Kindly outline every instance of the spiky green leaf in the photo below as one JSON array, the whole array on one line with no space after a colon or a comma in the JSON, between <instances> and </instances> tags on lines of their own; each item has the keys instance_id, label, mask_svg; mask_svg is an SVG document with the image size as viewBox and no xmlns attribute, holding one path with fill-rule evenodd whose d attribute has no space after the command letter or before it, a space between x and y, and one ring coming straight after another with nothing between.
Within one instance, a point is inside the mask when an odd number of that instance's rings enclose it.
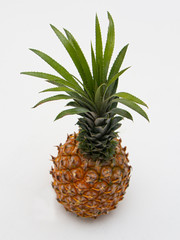
<instances>
[{"instance_id":1,"label":"spiky green leaf","mask_svg":"<svg viewBox=\"0 0 180 240\"><path fill-rule=\"evenodd\" d=\"M88 112L89 110L85 108L79 107L75 108L74 108L62 111L63 112L59 113L55 119L56 120L57 120L63 117L68 115L79 114Z\"/></svg>"},{"instance_id":2,"label":"spiky green leaf","mask_svg":"<svg viewBox=\"0 0 180 240\"><path fill-rule=\"evenodd\" d=\"M36 71L31 72L27 71L29 72L21 72L21 74L32 76L41 78L51 80L53 81L54 80L62 79L57 76L51 74L40 72L34 72Z\"/></svg>"},{"instance_id":3,"label":"spiky green leaf","mask_svg":"<svg viewBox=\"0 0 180 240\"><path fill-rule=\"evenodd\" d=\"M75 91L69 88L65 87L62 86L62 87L49 88L42 91L39 93L50 92L55 92L59 91L70 92L75 92Z\"/></svg>"},{"instance_id":4,"label":"spiky green leaf","mask_svg":"<svg viewBox=\"0 0 180 240\"><path fill-rule=\"evenodd\" d=\"M96 16L95 26L96 34L96 60L98 72L98 76L97 80L98 82L98 86L100 86L103 82L104 81L103 76L103 50L102 39L100 26L99 21L97 15Z\"/></svg>"},{"instance_id":5,"label":"spiky green leaf","mask_svg":"<svg viewBox=\"0 0 180 240\"><path fill-rule=\"evenodd\" d=\"M126 99L134 102L145 106L148 107L146 104L147 103L145 103L141 100L133 95L125 92L120 92L113 95L114 96L118 96L118 97Z\"/></svg>"},{"instance_id":6,"label":"spiky green leaf","mask_svg":"<svg viewBox=\"0 0 180 240\"><path fill-rule=\"evenodd\" d=\"M61 65L49 56L46 54L38 50L34 49L29 49L40 57L47 63L63 77L68 81L69 81L77 87L80 88L80 87L76 81L74 79L70 73Z\"/></svg>"},{"instance_id":7,"label":"spiky green leaf","mask_svg":"<svg viewBox=\"0 0 180 240\"><path fill-rule=\"evenodd\" d=\"M104 79L106 79L107 74L109 66L113 51L114 48L115 38L114 23L112 18L109 12L108 13L109 24L107 38L104 54Z\"/></svg>"},{"instance_id":8,"label":"spiky green leaf","mask_svg":"<svg viewBox=\"0 0 180 240\"><path fill-rule=\"evenodd\" d=\"M109 80L116 74L117 74L123 62L127 49L129 44L127 44L119 53L116 59L113 64L112 69L111 67L110 73L108 78Z\"/></svg>"},{"instance_id":9,"label":"spiky green leaf","mask_svg":"<svg viewBox=\"0 0 180 240\"><path fill-rule=\"evenodd\" d=\"M64 100L71 99L72 99L72 97L67 95L60 94L58 95L54 95L56 96L49 97L43 100L42 100L36 104L33 108L34 108L44 103L52 101L64 99Z\"/></svg>"},{"instance_id":10,"label":"spiky green leaf","mask_svg":"<svg viewBox=\"0 0 180 240\"><path fill-rule=\"evenodd\" d=\"M107 83L107 87L108 87L113 83L114 83L115 80L118 79L119 76L123 74L126 70L130 68L131 67L128 67L122 70L116 74L110 79L109 79Z\"/></svg>"},{"instance_id":11,"label":"spiky green leaf","mask_svg":"<svg viewBox=\"0 0 180 240\"><path fill-rule=\"evenodd\" d=\"M86 76L83 69L80 60L79 62L79 58L74 48L67 38L54 26L52 25L50 25L53 30L59 39L66 49L68 53L76 67L83 81L85 86L88 88L89 87L88 84L86 77Z\"/></svg>"},{"instance_id":12,"label":"spiky green leaf","mask_svg":"<svg viewBox=\"0 0 180 240\"><path fill-rule=\"evenodd\" d=\"M65 32L67 37L68 37L70 43L71 43L75 50L80 62L87 80L88 84L88 85L91 89L92 92L93 86L92 76L90 71L89 66L85 57L78 43L74 37L68 30L64 29Z\"/></svg>"},{"instance_id":13,"label":"spiky green leaf","mask_svg":"<svg viewBox=\"0 0 180 240\"><path fill-rule=\"evenodd\" d=\"M131 101L130 100L117 98L117 99L112 100L115 102L118 102L132 109L138 113L149 121L149 119L145 111L139 106L135 103Z\"/></svg>"},{"instance_id":14,"label":"spiky green leaf","mask_svg":"<svg viewBox=\"0 0 180 240\"><path fill-rule=\"evenodd\" d=\"M103 90L102 92L103 87L107 86L105 85L107 84L103 83L97 88L95 95L95 103L98 109L100 109L102 104L103 98Z\"/></svg>"},{"instance_id":15,"label":"spiky green leaf","mask_svg":"<svg viewBox=\"0 0 180 240\"><path fill-rule=\"evenodd\" d=\"M73 89L79 93L83 95L84 95L84 93L81 87L73 84L71 81L66 81L66 80L54 75L49 74L41 72L24 72L20 73L23 74L36 77L46 79L48 80L46 81L57 86L67 86Z\"/></svg>"},{"instance_id":16,"label":"spiky green leaf","mask_svg":"<svg viewBox=\"0 0 180 240\"><path fill-rule=\"evenodd\" d=\"M92 66L93 77L94 83L94 87L95 91L97 88L98 70L96 61L95 56L94 50L92 45L92 41L91 43L91 52Z\"/></svg>"},{"instance_id":17,"label":"spiky green leaf","mask_svg":"<svg viewBox=\"0 0 180 240\"><path fill-rule=\"evenodd\" d=\"M80 103L81 106L84 105L82 106L86 105L87 107L88 108L92 110L90 111L95 111L96 113L97 108L96 110L96 106L95 103L85 96L80 96L78 93L74 92L69 92L69 95L72 96L73 99L79 103Z\"/></svg>"},{"instance_id":18,"label":"spiky green leaf","mask_svg":"<svg viewBox=\"0 0 180 240\"><path fill-rule=\"evenodd\" d=\"M79 104L73 101L69 102L66 104L66 106L79 107Z\"/></svg>"},{"instance_id":19,"label":"spiky green leaf","mask_svg":"<svg viewBox=\"0 0 180 240\"><path fill-rule=\"evenodd\" d=\"M133 120L133 118L131 114L127 111L123 109L119 108L115 108L111 110L111 112L119 115L123 117L127 118L131 120Z\"/></svg>"}]
</instances>

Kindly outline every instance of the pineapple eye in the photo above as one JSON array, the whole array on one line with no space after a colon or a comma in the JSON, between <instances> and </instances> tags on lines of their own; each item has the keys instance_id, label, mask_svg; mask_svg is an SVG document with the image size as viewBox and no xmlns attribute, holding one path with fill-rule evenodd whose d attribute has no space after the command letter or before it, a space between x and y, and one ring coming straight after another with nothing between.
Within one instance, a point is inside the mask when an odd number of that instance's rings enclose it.
<instances>
[{"instance_id":1,"label":"pineapple eye","mask_svg":"<svg viewBox=\"0 0 180 240\"><path fill-rule=\"evenodd\" d=\"M74 149L74 145L68 144L67 144L64 149L64 153L67 154L71 154L72 153Z\"/></svg>"},{"instance_id":2,"label":"pineapple eye","mask_svg":"<svg viewBox=\"0 0 180 240\"><path fill-rule=\"evenodd\" d=\"M104 179L111 178L112 174L112 170L111 167L107 166L105 167L103 167L101 171L101 178Z\"/></svg>"},{"instance_id":3,"label":"pineapple eye","mask_svg":"<svg viewBox=\"0 0 180 240\"><path fill-rule=\"evenodd\" d=\"M79 180L83 178L84 172L82 168L76 168L71 170L73 177L74 181L75 181Z\"/></svg>"},{"instance_id":4,"label":"pineapple eye","mask_svg":"<svg viewBox=\"0 0 180 240\"><path fill-rule=\"evenodd\" d=\"M98 177L98 176L97 172L93 170L88 170L90 171L87 171L84 178L86 183L93 184L97 181Z\"/></svg>"}]
</instances>

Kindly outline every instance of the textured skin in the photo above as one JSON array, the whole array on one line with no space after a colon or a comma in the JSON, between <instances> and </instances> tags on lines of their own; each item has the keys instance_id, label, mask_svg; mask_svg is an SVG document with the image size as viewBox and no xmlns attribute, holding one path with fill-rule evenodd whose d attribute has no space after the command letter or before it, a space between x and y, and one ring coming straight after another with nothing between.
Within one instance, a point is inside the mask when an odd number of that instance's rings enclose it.
<instances>
[{"instance_id":1,"label":"textured skin","mask_svg":"<svg viewBox=\"0 0 180 240\"><path fill-rule=\"evenodd\" d=\"M108 211L115 209L118 202L124 198L125 191L129 184L131 166L128 165L128 154L125 153L126 149L121 147L121 140L117 140L118 142L116 149L116 153L113 159L110 160L103 163L99 161L93 161L84 157L80 152L78 148L78 142L76 139L77 135L75 134L68 136L66 143L63 145L58 146L58 157L51 157L54 164L50 172L52 174L53 180L52 185L56 193L58 202L64 205L65 209L70 211L81 217L91 217L95 218L100 215L108 213Z\"/></svg>"}]
</instances>

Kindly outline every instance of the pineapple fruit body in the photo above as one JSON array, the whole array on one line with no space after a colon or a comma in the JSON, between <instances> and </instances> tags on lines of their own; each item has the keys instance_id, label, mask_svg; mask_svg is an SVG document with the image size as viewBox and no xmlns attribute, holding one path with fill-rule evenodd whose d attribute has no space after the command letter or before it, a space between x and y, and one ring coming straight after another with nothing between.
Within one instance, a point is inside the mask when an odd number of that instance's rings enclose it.
<instances>
[{"instance_id":1,"label":"pineapple fruit body","mask_svg":"<svg viewBox=\"0 0 180 240\"><path fill-rule=\"evenodd\" d=\"M126 147L122 148L120 139L116 139L117 142L115 154L112 159L103 162L98 160L95 161L82 155L78 146L79 143L76 139L78 134L74 133L73 135L68 136L66 143L63 145L58 146L58 156L52 158L54 165L52 168L51 172L53 179L52 185L56 193L58 202L64 205L65 209L76 214L77 216L95 218L100 215L105 214L114 209L115 209L119 201L123 199L126 189L129 185L130 173L131 168L128 163L128 154L126 154Z\"/></svg>"}]
</instances>

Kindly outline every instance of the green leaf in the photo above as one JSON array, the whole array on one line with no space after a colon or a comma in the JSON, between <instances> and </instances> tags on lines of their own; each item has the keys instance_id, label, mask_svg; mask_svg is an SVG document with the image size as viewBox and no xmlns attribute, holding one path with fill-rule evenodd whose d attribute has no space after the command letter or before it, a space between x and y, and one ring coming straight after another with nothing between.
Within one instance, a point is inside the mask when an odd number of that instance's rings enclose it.
<instances>
[{"instance_id":1,"label":"green leaf","mask_svg":"<svg viewBox=\"0 0 180 240\"><path fill-rule=\"evenodd\" d=\"M77 93L78 93L83 96L85 95L83 90L80 90L75 86L69 82L66 81L62 79L58 79L60 80L53 80L55 81L49 80L46 81L54 85L61 87L61 86L66 87L67 86L73 89L70 90L74 89Z\"/></svg>"},{"instance_id":2,"label":"green leaf","mask_svg":"<svg viewBox=\"0 0 180 240\"><path fill-rule=\"evenodd\" d=\"M102 89L103 86L107 86L105 85L107 84L103 83L97 88L95 95L95 103L99 110L101 107L103 98L103 94L101 93Z\"/></svg>"},{"instance_id":3,"label":"green leaf","mask_svg":"<svg viewBox=\"0 0 180 240\"><path fill-rule=\"evenodd\" d=\"M116 74L109 80L108 79L107 87L108 87L117 79L118 79L119 76L123 74L126 70L130 68L131 67L128 67L122 70Z\"/></svg>"},{"instance_id":4,"label":"green leaf","mask_svg":"<svg viewBox=\"0 0 180 240\"><path fill-rule=\"evenodd\" d=\"M94 52L92 44L92 41L91 44L91 52L92 66L93 75L94 81L94 88L96 91L97 87L97 83L98 75L98 71L96 61Z\"/></svg>"},{"instance_id":5,"label":"green leaf","mask_svg":"<svg viewBox=\"0 0 180 240\"><path fill-rule=\"evenodd\" d=\"M68 30L64 29L65 32L70 42L74 48L78 57L84 72L86 76L86 80L88 81L88 85L90 88L92 93L93 86L92 77L89 67L89 66L85 57L79 45L73 36Z\"/></svg>"},{"instance_id":6,"label":"green leaf","mask_svg":"<svg viewBox=\"0 0 180 240\"><path fill-rule=\"evenodd\" d=\"M20 73L23 74L27 75L41 78L49 80L46 82L48 82L57 86L67 86L73 89L79 93L83 95L84 95L84 91L82 90L80 86L75 85L69 81L67 81L57 76L45 73L39 72L24 72Z\"/></svg>"},{"instance_id":7,"label":"green leaf","mask_svg":"<svg viewBox=\"0 0 180 240\"><path fill-rule=\"evenodd\" d=\"M49 92L60 91L71 92L75 92L75 91L69 88L65 87L61 86L63 87L58 87L46 89L40 92L40 93Z\"/></svg>"},{"instance_id":8,"label":"green leaf","mask_svg":"<svg viewBox=\"0 0 180 240\"><path fill-rule=\"evenodd\" d=\"M88 86L88 82L87 84L86 76L83 69L76 52L74 48L69 41L57 28L52 25L50 25L53 30L61 42L64 46L70 56L76 67L83 81L86 86L87 88Z\"/></svg>"},{"instance_id":9,"label":"green leaf","mask_svg":"<svg viewBox=\"0 0 180 240\"><path fill-rule=\"evenodd\" d=\"M119 121L123 120L123 118L119 116L112 118L111 123L112 126L116 125Z\"/></svg>"},{"instance_id":10,"label":"green leaf","mask_svg":"<svg viewBox=\"0 0 180 240\"><path fill-rule=\"evenodd\" d=\"M63 117L68 115L79 114L88 112L89 110L85 108L79 107L75 108L74 108L62 111L63 112L59 113L55 119L56 120L57 120Z\"/></svg>"},{"instance_id":11,"label":"green leaf","mask_svg":"<svg viewBox=\"0 0 180 240\"><path fill-rule=\"evenodd\" d=\"M21 74L32 76L41 78L51 80L53 80L62 79L57 76L51 74L40 72L21 72Z\"/></svg>"},{"instance_id":12,"label":"green leaf","mask_svg":"<svg viewBox=\"0 0 180 240\"><path fill-rule=\"evenodd\" d=\"M129 100L125 99L114 99L113 102L119 102L123 104L132 109L138 113L149 121L149 119L145 111L139 106L135 103Z\"/></svg>"},{"instance_id":13,"label":"green leaf","mask_svg":"<svg viewBox=\"0 0 180 240\"><path fill-rule=\"evenodd\" d=\"M97 80L98 82L98 86L100 86L103 82L104 78L103 80L103 50L102 39L100 26L99 21L97 15L96 16L96 24L95 22L96 30L96 60L98 72L98 76Z\"/></svg>"},{"instance_id":14,"label":"green leaf","mask_svg":"<svg viewBox=\"0 0 180 240\"><path fill-rule=\"evenodd\" d=\"M39 102L32 108L35 108L40 105L47 102L56 100L67 99L72 99L72 97L67 95L59 94L61 95L56 95L45 99L40 101L41 102Z\"/></svg>"},{"instance_id":15,"label":"green leaf","mask_svg":"<svg viewBox=\"0 0 180 240\"><path fill-rule=\"evenodd\" d=\"M114 75L118 73L121 66L123 62L127 49L129 44L127 44L119 53L111 68L109 75L108 80L112 79ZM118 80L117 78L114 82L109 88L107 92L107 97L108 97L115 93L118 85Z\"/></svg>"},{"instance_id":16,"label":"green leaf","mask_svg":"<svg viewBox=\"0 0 180 240\"><path fill-rule=\"evenodd\" d=\"M72 74L73 78L74 78L81 84L84 89L83 92L83 96L88 98L89 99L93 99L91 96L91 94L86 86L82 84L78 78L73 75Z\"/></svg>"},{"instance_id":17,"label":"green leaf","mask_svg":"<svg viewBox=\"0 0 180 240\"><path fill-rule=\"evenodd\" d=\"M29 49L32 51L40 57L47 63L63 77L68 81L69 81L74 85L80 89L81 89L77 82L76 82L72 76L66 69L53 59L46 54L38 50L33 49Z\"/></svg>"},{"instance_id":18,"label":"green leaf","mask_svg":"<svg viewBox=\"0 0 180 240\"><path fill-rule=\"evenodd\" d=\"M136 97L131 94L124 92L120 92L115 94L112 96L117 96L131 101L145 106L148 108L148 107L143 101Z\"/></svg>"},{"instance_id":19,"label":"green leaf","mask_svg":"<svg viewBox=\"0 0 180 240\"><path fill-rule=\"evenodd\" d=\"M109 24L107 38L104 54L104 79L106 79L107 74L109 66L113 51L114 48L115 38L114 23L112 18L109 12L108 13Z\"/></svg>"},{"instance_id":20,"label":"green leaf","mask_svg":"<svg viewBox=\"0 0 180 240\"><path fill-rule=\"evenodd\" d=\"M108 134L112 132L116 132L114 131L121 127L121 125L123 124L119 123L115 125L110 127L108 130L107 134Z\"/></svg>"},{"instance_id":21,"label":"green leaf","mask_svg":"<svg viewBox=\"0 0 180 240\"><path fill-rule=\"evenodd\" d=\"M96 106L93 101L92 101L86 97L85 96L81 96L75 92L69 92L68 94L80 105L78 106L83 106L84 108L84 106L88 108L89 109L91 109L91 111L95 111L97 110Z\"/></svg>"},{"instance_id":22,"label":"green leaf","mask_svg":"<svg viewBox=\"0 0 180 240\"><path fill-rule=\"evenodd\" d=\"M115 60L110 72L108 79L110 80L119 70L121 66L125 56L128 46L128 43L119 53L116 59L117 60Z\"/></svg>"},{"instance_id":23,"label":"green leaf","mask_svg":"<svg viewBox=\"0 0 180 240\"><path fill-rule=\"evenodd\" d=\"M63 85L63 81L67 82L65 80L61 81L63 80L47 80L45 81L59 87L64 86L69 86L69 85L65 83ZM72 88L73 88L73 87L72 86Z\"/></svg>"},{"instance_id":24,"label":"green leaf","mask_svg":"<svg viewBox=\"0 0 180 240\"><path fill-rule=\"evenodd\" d=\"M82 87L84 87L83 83L76 77L74 75L70 75L78 82L79 82Z\"/></svg>"},{"instance_id":25,"label":"green leaf","mask_svg":"<svg viewBox=\"0 0 180 240\"><path fill-rule=\"evenodd\" d=\"M109 87L109 90L108 90L109 96L113 95L114 93L116 93L117 90L117 87L118 87L118 81L119 81L119 79L116 79L115 82ZM112 86L112 88L111 87ZM112 86L113 85L113 86Z\"/></svg>"},{"instance_id":26,"label":"green leaf","mask_svg":"<svg viewBox=\"0 0 180 240\"><path fill-rule=\"evenodd\" d=\"M73 101L69 102L66 104L66 106L79 107L79 104Z\"/></svg>"},{"instance_id":27,"label":"green leaf","mask_svg":"<svg viewBox=\"0 0 180 240\"><path fill-rule=\"evenodd\" d=\"M119 115L123 117L127 118L131 120L133 120L133 118L131 114L127 111L123 109L119 108L115 108L111 110L111 112Z\"/></svg>"}]
</instances>

